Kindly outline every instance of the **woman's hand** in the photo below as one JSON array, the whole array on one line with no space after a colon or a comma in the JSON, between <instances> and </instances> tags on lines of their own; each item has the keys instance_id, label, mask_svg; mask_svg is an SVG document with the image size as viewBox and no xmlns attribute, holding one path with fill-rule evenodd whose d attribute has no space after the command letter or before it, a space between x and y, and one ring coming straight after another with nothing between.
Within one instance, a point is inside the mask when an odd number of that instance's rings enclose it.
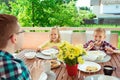
<instances>
[{"instance_id":1,"label":"woman's hand","mask_svg":"<svg viewBox=\"0 0 120 80\"><path fill-rule=\"evenodd\" d=\"M43 71L43 69L42 69L40 61L35 61L33 64L33 66L30 71L32 79L33 80L38 80L40 76Z\"/></svg>"}]
</instances>

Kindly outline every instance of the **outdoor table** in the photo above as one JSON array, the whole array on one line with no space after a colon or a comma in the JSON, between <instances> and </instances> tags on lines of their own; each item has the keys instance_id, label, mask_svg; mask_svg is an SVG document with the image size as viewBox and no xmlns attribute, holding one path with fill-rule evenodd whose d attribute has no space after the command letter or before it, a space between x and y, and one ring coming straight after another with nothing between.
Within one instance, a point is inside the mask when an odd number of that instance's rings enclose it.
<instances>
[{"instance_id":1,"label":"outdoor table","mask_svg":"<svg viewBox=\"0 0 120 80\"><path fill-rule=\"evenodd\" d=\"M97 72L93 73L89 73L83 72L79 70L78 71L78 76L74 77L72 77L68 76L66 68L64 64L61 64L59 68L52 69L53 73L54 71L56 75L56 80L84 80L84 76L85 77L92 75L99 74L104 74L102 69L104 65L111 65L116 67L116 71L114 71L112 75L120 78L120 55L118 54L114 54L111 56L111 60L107 62L102 63L98 63L101 65L101 70ZM20 52L17 56L17 58L19 58L23 60L28 67L30 69L33 65L34 61L40 60L41 62L46 60L38 58L37 57L33 59L26 59L24 55L25 54Z\"/></svg>"}]
</instances>

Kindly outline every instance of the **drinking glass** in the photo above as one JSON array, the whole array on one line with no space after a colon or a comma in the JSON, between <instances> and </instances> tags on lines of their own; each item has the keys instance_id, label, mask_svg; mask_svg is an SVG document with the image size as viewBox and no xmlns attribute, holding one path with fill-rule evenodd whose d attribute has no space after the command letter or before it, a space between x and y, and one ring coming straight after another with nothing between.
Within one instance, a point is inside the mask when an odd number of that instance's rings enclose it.
<instances>
[{"instance_id":1,"label":"drinking glass","mask_svg":"<svg viewBox=\"0 0 120 80\"><path fill-rule=\"evenodd\" d=\"M50 72L51 70L51 63L47 61L48 62L42 62L43 71L46 72Z\"/></svg>"}]
</instances>

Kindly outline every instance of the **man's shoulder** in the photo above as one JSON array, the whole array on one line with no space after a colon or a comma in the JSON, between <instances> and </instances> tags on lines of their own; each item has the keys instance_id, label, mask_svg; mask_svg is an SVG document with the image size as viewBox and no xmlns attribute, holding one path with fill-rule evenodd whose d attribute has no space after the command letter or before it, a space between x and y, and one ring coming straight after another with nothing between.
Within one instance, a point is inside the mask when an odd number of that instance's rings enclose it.
<instances>
[{"instance_id":1,"label":"man's shoulder","mask_svg":"<svg viewBox=\"0 0 120 80\"><path fill-rule=\"evenodd\" d=\"M17 77L23 77L23 74L22 73L24 72L25 73L28 74L28 70L27 70L27 67L25 66L24 62L21 60L20 59L12 58L12 59L3 59L3 60L0 60L1 64L0 65L1 66L1 70L0 73L4 73L4 74L2 74L2 77L6 76L6 78L9 78L12 77L12 76L15 77L16 75ZM9 76L6 75L9 74ZM24 71L23 70L24 70ZM28 76L27 77L28 77Z\"/></svg>"},{"instance_id":2,"label":"man's shoulder","mask_svg":"<svg viewBox=\"0 0 120 80\"><path fill-rule=\"evenodd\" d=\"M13 58L12 59L2 58L1 57L0 61L2 64L0 65L5 66L5 68L20 67L24 65L24 64L22 60Z\"/></svg>"}]
</instances>

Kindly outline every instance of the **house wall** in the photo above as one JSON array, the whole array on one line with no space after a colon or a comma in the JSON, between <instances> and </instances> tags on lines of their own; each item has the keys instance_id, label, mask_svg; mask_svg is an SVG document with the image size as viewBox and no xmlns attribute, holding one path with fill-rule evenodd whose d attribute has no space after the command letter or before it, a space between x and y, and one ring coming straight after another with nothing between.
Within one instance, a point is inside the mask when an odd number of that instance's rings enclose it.
<instances>
[{"instance_id":1,"label":"house wall","mask_svg":"<svg viewBox=\"0 0 120 80\"><path fill-rule=\"evenodd\" d=\"M110 4L107 3L105 4L101 0L91 0L91 3L90 4L91 4L92 8L91 8L94 14L96 14L97 18L109 18L110 19L110 18L114 18L115 19L115 18L120 18L120 15L114 15L114 12L115 14L120 14L120 4L118 3L118 4L112 4L112 3ZM108 1L109 1L109 0ZM104 4L104 5L103 5Z\"/></svg>"},{"instance_id":2,"label":"house wall","mask_svg":"<svg viewBox=\"0 0 120 80\"><path fill-rule=\"evenodd\" d=\"M101 4L100 9L100 13L103 14L107 14L105 13L112 14L116 14L120 13L120 4L109 4L105 5Z\"/></svg>"},{"instance_id":3,"label":"house wall","mask_svg":"<svg viewBox=\"0 0 120 80\"><path fill-rule=\"evenodd\" d=\"M120 24L120 4L103 4L105 5L101 4L100 4L100 0L99 3L99 4L91 4L92 6L92 8L91 8L93 12L97 17L95 20L96 20L96 24Z\"/></svg>"},{"instance_id":4,"label":"house wall","mask_svg":"<svg viewBox=\"0 0 120 80\"><path fill-rule=\"evenodd\" d=\"M99 5L92 6L92 11L93 11L93 13L97 16L97 18L120 18L120 15L114 15L114 14L112 14L112 13L115 13L117 14L120 13L120 5L118 9L115 9L115 6L111 6L111 7L108 6L108 7L104 6L105 8L101 11L101 7ZM107 14L106 14L107 13ZM108 13L109 13L109 14ZM111 14L110 14L111 13Z\"/></svg>"}]
</instances>

